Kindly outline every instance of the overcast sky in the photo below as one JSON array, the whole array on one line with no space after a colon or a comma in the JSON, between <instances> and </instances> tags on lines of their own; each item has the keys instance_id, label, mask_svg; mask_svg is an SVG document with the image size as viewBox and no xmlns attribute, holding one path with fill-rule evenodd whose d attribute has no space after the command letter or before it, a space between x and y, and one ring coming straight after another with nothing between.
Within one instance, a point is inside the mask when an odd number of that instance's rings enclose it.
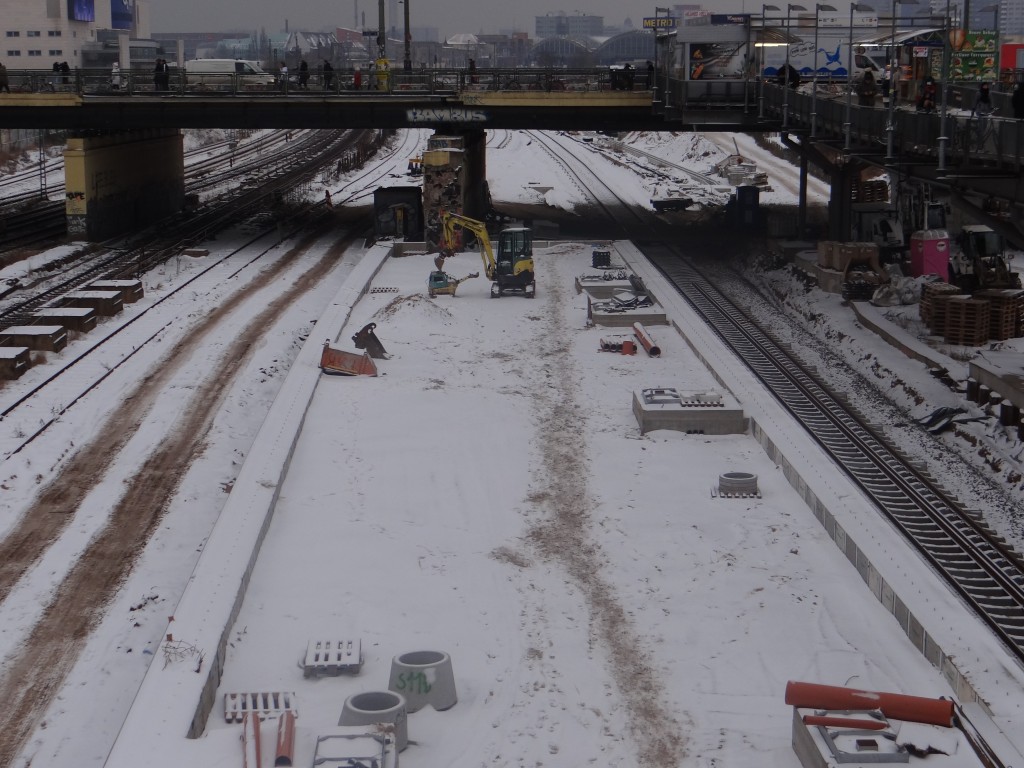
<instances>
[{"instance_id":1,"label":"overcast sky","mask_svg":"<svg viewBox=\"0 0 1024 768\"><path fill-rule=\"evenodd\" d=\"M264 28L269 32L298 29L315 31L354 26L358 7L358 19L364 19L367 28L377 28L378 3L371 0L308 0L295 5L274 0L248 0L244 3L231 0L151 0L152 32L165 32L249 30ZM627 17L639 28L644 16L653 16L656 2L623 4L612 0L587 0L561 7L544 0L410 0L410 27L436 27L444 38L460 32L493 33L514 30L534 33L534 17L562 11L569 15L588 14L603 16L606 25L619 26ZM741 11L745 0L710 0L704 7L716 12ZM385 0L386 27L403 28L402 6L398 5L394 21L390 14L392 0ZM761 4L746 0L750 9L760 13Z\"/></svg>"}]
</instances>

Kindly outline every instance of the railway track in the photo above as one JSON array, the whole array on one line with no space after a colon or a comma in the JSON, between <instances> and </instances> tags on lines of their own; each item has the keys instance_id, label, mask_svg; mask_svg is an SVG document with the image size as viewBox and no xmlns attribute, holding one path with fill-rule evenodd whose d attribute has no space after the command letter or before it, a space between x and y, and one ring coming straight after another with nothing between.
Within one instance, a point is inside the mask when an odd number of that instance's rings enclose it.
<instances>
[{"instance_id":1,"label":"railway track","mask_svg":"<svg viewBox=\"0 0 1024 768\"><path fill-rule=\"evenodd\" d=\"M727 345L861 489L950 586L996 634L1019 662L1024 663L1024 559L928 474L914 467L914 462L891 446L868 422L828 390L827 386L724 296L695 267L667 246L646 245L640 249Z\"/></svg>"},{"instance_id":2,"label":"railway track","mask_svg":"<svg viewBox=\"0 0 1024 768\"><path fill-rule=\"evenodd\" d=\"M775 341L674 248L635 237L643 254L671 283L723 341L876 505L878 509L1004 644L1010 653L1024 666L1024 558L928 474L916 468L914 460L898 451L864 418L829 390L828 386L783 346ZM571 176L590 193L598 206L625 229L635 231L639 221L656 231L655 217L624 200L595 171L571 168ZM586 160L571 152L572 159L586 165Z\"/></svg>"},{"instance_id":3,"label":"railway track","mask_svg":"<svg viewBox=\"0 0 1024 768\"><path fill-rule=\"evenodd\" d=\"M165 305L173 305L180 297L209 283L232 280L245 270L254 269L281 238L294 236L299 230L314 227L317 221L329 212L324 200L298 209L280 234L278 222L261 230L239 247L214 260L189 278L168 291L150 306L113 327L105 322L108 332L94 343L70 356L66 354L57 360L50 375L29 387L9 393L8 398L0 397L0 421L15 417L22 408L32 406L44 398L48 402L40 411L48 414L29 428L19 428L13 440L5 440L0 446L0 463L5 462L46 433L71 408L121 366L161 336L167 324L153 324L149 319ZM3 326L20 324L17 319L25 313L80 285L110 274L110 270L123 265L124 254L119 254L113 262L106 260L34 296L0 317ZM332 193L338 201L350 201L371 193L388 173L378 166L355 175ZM411 139L406 136L387 151L393 156L401 157L408 153ZM102 353L110 358L98 367L93 361Z\"/></svg>"}]
</instances>

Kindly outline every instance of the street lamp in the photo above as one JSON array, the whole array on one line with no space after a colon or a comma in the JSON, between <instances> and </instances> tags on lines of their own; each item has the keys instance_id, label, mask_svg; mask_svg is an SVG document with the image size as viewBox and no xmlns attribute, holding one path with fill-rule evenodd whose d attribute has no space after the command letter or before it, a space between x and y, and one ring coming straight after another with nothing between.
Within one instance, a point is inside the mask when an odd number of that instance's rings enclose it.
<instances>
[{"instance_id":1,"label":"street lamp","mask_svg":"<svg viewBox=\"0 0 1024 768\"><path fill-rule=\"evenodd\" d=\"M818 64L818 43L819 21L819 12L823 10L831 12L835 12L837 9L830 5L817 3L815 7L814 51L814 70L812 84L811 137L812 138L816 137L817 115L816 116L817 94ZM852 27L852 14L851 16L851 29Z\"/></svg>"},{"instance_id":2,"label":"street lamp","mask_svg":"<svg viewBox=\"0 0 1024 768\"><path fill-rule=\"evenodd\" d=\"M940 119L940 134L938 138L938 159L937 172L946 172L946 152L949 139L947 134L948 88L948 79L951 53L950 0L946 0L946 8L945 25L943 39L943 53L941 79L942 89L942 97Z\"/></svg>"},{"instance_id":3,"label":"street lamp","mask_svg":"<svg viewBox=\"0 0 1024 768\"><path fill-rule=\"evenodd\" d=\"M764 32L766 25L766 15L767 11L780 11L781 9L777 6L769 4L762 4L762 11L761 38L760 55L754 58L757 60L757 75L759 83L759 110L758 119L764 119L764 87L763 66L765 37ZM755 48L759 47L755 43Z\"/></svg>"},{"instance_id":4,"label":"street lamp","mask_svg":"<svg viewBox=\"0 0 1024 768\"><path fill-rule=\"evenodd\" d=\"M866 4L853 2L850 6L850 22L847 76L848 80L847 87L844 130L845 134L845 150L851 150L851 118L853 86L854 82L853 73L853 20L854 12L863 13L874 12L875 8Z\"/></svg>"},{"instance_id":5,"label":"street lamp","mask_svg":"<svg viewBox=\"0 0 1024 768\"><path fill-rule=\"evenodd\" d=\"M409 0L398 0L404 7L404 50L403 69L407 74L412 70L411 53L410 14L409 7Z\"/></svg>"},{"instance_id":6,"label":"street lamp","mask_svg":"<svg viewBox=\"0 0 1024 768\"><path fill-rule=\"evenodd\" d=\"M898 85L900 70L899 48L896 43L895 37L896 33L896 20L898 13L898 9L901 5L912 4L917 4L919 0L894 0L892 11L890 46L890 70L889 103L886 130L886 160L891 162L894 158L895 110L898 93Z\"/></svg>"},{"instance_id":7,"label":"street lamp","mask_svg":"<svg viewBox=\"0 0 1024 768\"><path fill-rule=\"evenodd\" d=\"M658 22L659 14L665 14L667 18L671 12L671 9L666 7L655 7L654 46L655 50L654 55L654 68L653 103L658 103L658 94L659 76L660 74L658 56L659 29Z\"/></svg>"},{"instance_id":8,"label":"street lamp","mask_svg":"<svg viewBox=\"0 0 1024 768\"><path fill-rule=\"evenodd\" d=\"M786 29L786 48L784 85L783 104L783 115L782 128L788 127L788 95L792 87L790 81L790 44L791 40L790 25L791 11L806 11L807 9L801 5L795 4L787 4Z\"/></svg>"}]
</instances>

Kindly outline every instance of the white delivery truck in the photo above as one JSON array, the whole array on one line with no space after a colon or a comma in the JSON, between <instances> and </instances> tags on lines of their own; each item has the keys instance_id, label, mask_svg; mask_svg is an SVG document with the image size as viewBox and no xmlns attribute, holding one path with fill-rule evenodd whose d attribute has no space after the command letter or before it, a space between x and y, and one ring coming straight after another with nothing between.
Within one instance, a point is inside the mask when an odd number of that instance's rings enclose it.
<instances>
[{"instance_id":1,"label":"white delivery truck","mask_svg":"<svg viewBox=\"0 0 1024 768\"><path fill-rule=\"evenodd\" d=\"M257 62L237 59L193 59L185 62L185 69L188 86L194 88L253 90L265 90L274 86L275 76L264 71Z\"/></svg>"}]
</instances>

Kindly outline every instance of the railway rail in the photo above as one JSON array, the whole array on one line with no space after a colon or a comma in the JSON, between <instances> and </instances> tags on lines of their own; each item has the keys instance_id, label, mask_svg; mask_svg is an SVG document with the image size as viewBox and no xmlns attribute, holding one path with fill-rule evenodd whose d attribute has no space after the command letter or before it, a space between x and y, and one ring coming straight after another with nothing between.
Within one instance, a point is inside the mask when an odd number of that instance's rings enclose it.
<instances>
[{"instance_id":1,"label":"railway rail","mask_svg":"<svg viewBox=\"0 0 1024 768\"><path fill-rule=\"evenodd\" d=\"M46 378L0 402L0 422L13 416L23 407L58 389L61 393L51 395L46 418L0 448L0 464L16 454L41 436L71 408L121 366L161 335L166 326L160 325L140 333L137 329L152 311L196 288L203 281L214 280L225 281L256 265L280 241L278 221L249 238L242 246L209 263L189 279L174 287L150 306L109 330L106 335L73 356L64 356ZM132 268L131 257L122 252L111 259L102 258L98 263L24 301L0 316L2 325L19 325L26 312L73 288L103 277L124 276L119 270L126 265ZM334 191L333 196L340 201L354 200L371 193L388 174L377 166L355 175ZM311 227L329 211L324 200L298 207L288 222L282 236L290 237L299 230ZM91 373L77 372L101 352L110 352L112 346L117 348L112 361L90 369ZM410 150L411 135L407 135L387 151L391 156L404 157ZM188 241L210 232L209 222L186 221L199 228L182 236ZM229 211L217 214L232 222L244 213L231 206ZM280 182L284 186L307 174L310 169L304 168ZM168 251L154 248L154 254L161 253L165 259ZM180 250L181 239L170 250ZM239 255L247 257L239 264ZM64 384L72 379L70 389Z\"/></svg>"},{"instance_id":2,"label":"railway rail","mask_svg":"<svg viewBox=\"0 0 1024 768\"><path fill-rule=\"evenodd\" d=\"M1004 643L1012 655L1024 665L1024 559L989 529L985 523L894 447L870 424L828 390L827 386L713 286L693 265L667 246L645 245L640 249L757 377L861 489L897 529Z\"/></svg>"},{"instance_id":3,"label":"railway rail","mask_svg":"<svg viewBox=\"0 0 1024 768\"><path fill-rule=\"evenodd\" d=\"M672 247L635 238L643 254L663 274L724 342L876 505L878 509L1006 646L1009 653L1024 667L1024 558L988 527L986 523L892 445L870 423L830 391L827 385L724 295L693 264ZM624 200L594 172L572 168L571 175L591 193L597 205L626 230L635 230L638 220L656 230L655 217ZM595 194L591 176L604 191ZM570 152L575 161L586 162Z\"/></svg>"}]
</instances>

